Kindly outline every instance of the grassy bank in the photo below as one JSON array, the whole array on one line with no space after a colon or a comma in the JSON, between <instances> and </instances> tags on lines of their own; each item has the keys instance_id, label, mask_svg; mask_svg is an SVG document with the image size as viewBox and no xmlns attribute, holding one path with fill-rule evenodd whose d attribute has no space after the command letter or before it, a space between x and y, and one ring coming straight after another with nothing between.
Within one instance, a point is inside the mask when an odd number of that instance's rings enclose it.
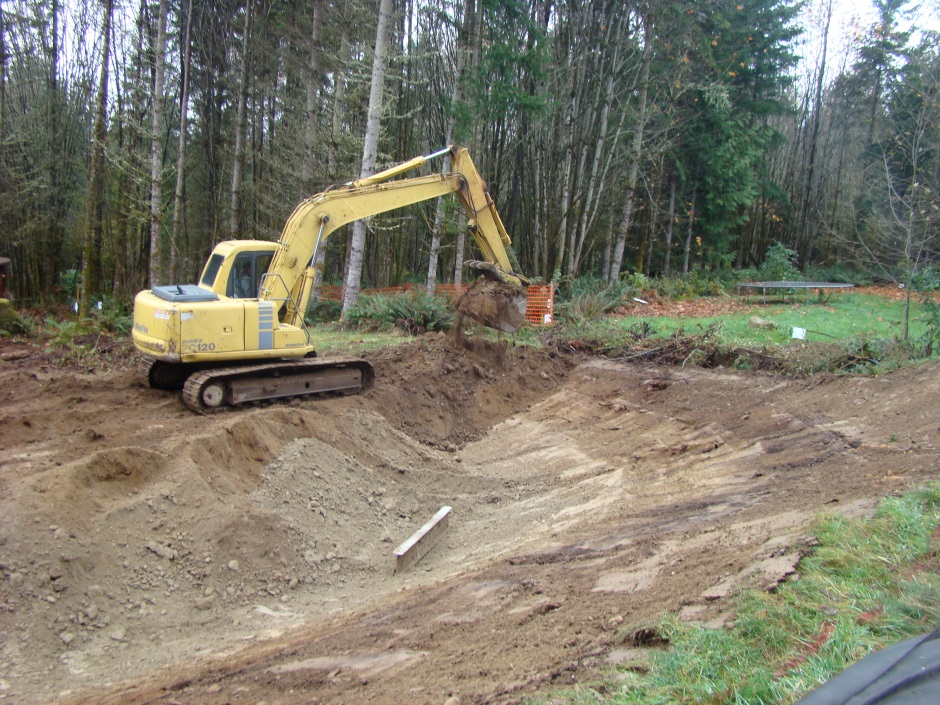
<instances>
[{"instance_id":1,"label":"grassy bank","mask_svg":"<svg viewBox=\"0 0 940 705\"><path fill-rule=\"evenodd\" d=\"M593 689L562 694L571 702L583 705L607 705L685 703L791 703L871 651L930 630L940 622L940 484L922 490L883 500L873 518L855 520L836 515L819 520L813 531L820 543L813 553L799 563L799 579L781 585L772 593L750 591L736 598L734 622L725 629L713 629L681 622L672 616L664 618L658 629L670 645L664 651L649 650L648 668L619 671Z\"/></svg>"}]
</instances>

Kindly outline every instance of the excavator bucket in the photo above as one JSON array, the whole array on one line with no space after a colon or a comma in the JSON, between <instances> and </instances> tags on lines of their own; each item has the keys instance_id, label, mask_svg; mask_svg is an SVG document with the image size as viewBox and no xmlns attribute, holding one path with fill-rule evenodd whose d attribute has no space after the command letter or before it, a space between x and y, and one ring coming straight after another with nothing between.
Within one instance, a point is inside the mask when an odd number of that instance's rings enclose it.
<instances>
[{"instance_id":1,"label":"excavator bucket","mask_svg":"<svg viewBox=\"0 0 940 705\"><path fill-rule=\"evenodd\" d=\"M527 300L523 287L507 281L504 274L496 267L487 262L474 262L464 263L482 274L464 293L456 302L455 307L458 312L471 318L488 327L508 333L514 332L525 323Z\"/></svg>"}]
</instances>

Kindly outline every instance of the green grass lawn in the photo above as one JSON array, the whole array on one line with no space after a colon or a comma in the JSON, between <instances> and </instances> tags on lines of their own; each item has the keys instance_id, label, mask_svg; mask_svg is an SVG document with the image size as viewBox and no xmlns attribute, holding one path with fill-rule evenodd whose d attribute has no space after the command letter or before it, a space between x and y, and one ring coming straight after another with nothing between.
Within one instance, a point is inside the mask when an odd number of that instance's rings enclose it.
<instances>
[{"instance_id":1,"label":"green grass lawn","mask_svg":"<svg viewBox=\"0 0 940 705\"><path fill-rule=\"evenodd\" d=\"M815 299L808 305L803 301L758 305L746 311L710 317L687 318L630 316L594 322L591 326L593 333L602 335L606 329L615 337L621 337L645 323L656 337L667 337L681 330L686 334L694 335L704 331L710 326L719 326L718 336L727 344L745 346L785 345L800 344L792 336L794 327L806 329L806 342L823 342L844 341L861 336L901 339L903 332L904 303L874 295L852 294L847 296L838 295L821 304ZM920 301L911 303L909 336L916 340L927 328L921 320L924 308ZM772 328L755 327L748 322L755 316L776 325Z\"/></svg>"},{"instance_id":2,"label":"green grass lawn","mask_svg":"<svg viewBox=\"0 0 940 705\"><path fill-rule=\"evenodd\" d=\"M812 356L815 343L835 345L884 362L892 353L890 347L903 336L904 303L869 294L832 295L823 301L814 296L808 306L802 296L762 305L756 303L732 312L703 317L642 316L643 307L637 307L626 315L606 316L577 325L565 325L564 318L553 328L524 327L513 334L500 333L480 326L473 326L472 335L504 340L519 345L539 345L539 336L550 331L556 336L595 340L598 348L630 347L638 337L668 338L676 334L696 337L708 330L713 344L724 347L768 351L776 349L797 352L805 348ZM320 354L360 355L384 347L397 345L416 338L392 327L379 330L352 329L333 323L319 323L312 326L313 339ZM925 307L918 299L911 305L909 338L916 343L929 330L925 320ZM774 324L770 327L753 326L750 322L754 316ZM805 340L792 338L795 327L806 330ZM825 370L825 362L817 366L809 365L805 371ZM903 364L905 358L902 353L895 362ZM862 342L879 341L872 346Z\"/></svg>"}]
</instances>

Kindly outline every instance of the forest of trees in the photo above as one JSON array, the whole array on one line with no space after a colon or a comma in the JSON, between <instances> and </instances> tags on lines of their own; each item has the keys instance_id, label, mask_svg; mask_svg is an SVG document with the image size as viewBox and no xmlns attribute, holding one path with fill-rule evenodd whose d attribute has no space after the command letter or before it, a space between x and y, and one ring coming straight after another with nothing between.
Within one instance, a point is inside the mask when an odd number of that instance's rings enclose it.
<instances>
[{"instance_id":1,"label":"forest of trees","mask_svg":"<svg viewBox=\"0 0 940 705\"><path fill-rule=\"evenodd\" d=\"M612 281L629 272L664 275L758 266L775 241L797 252L799 267L859 266L902 282L933 264L940 236L940 37L911 23L915 2L874 0L871 21L837 30L831 0L649 0L0 0L0 254L15 262L14 296L40 305L78 294L127 300L147 285L195 281L214 242L235 238L277 239L288 215L301 199L372 169L366 137L370 105L379 106L375 170L455 142L466 146L490 186L524 273L533 277L590 275ZM456 201L448 198L374 218L367 224L361 274L363 287L456 280L462 259L473 257ZM324 277L341 284L350 260L350 237L334 236L327 247Z\"/></svg>"}]
</instances>

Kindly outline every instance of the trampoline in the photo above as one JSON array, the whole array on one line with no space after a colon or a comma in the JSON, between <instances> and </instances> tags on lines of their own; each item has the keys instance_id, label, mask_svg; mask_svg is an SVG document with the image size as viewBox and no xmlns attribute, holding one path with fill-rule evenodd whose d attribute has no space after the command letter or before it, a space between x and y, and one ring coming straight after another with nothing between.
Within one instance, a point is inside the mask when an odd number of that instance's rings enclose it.
<instances>
[{"instance_id":1,"label":"trampoline","mask_svg":"<svg viewBox=\"0 0 940 705\"><path fill-rule=\"evenodd\" d=\"M765 282L757 282L741 283L736 285L738 297L742 296L742 289L748 294L761 290L764 304L767 300L767 290L798 290L802 289L806 291L806 303L810 304L810 292L815 289L819 291L820 297L825 290L841 291L846 294L853 288L855 284L845 283L792 281L769 281Z\"/></svg>"}]
</instances>

